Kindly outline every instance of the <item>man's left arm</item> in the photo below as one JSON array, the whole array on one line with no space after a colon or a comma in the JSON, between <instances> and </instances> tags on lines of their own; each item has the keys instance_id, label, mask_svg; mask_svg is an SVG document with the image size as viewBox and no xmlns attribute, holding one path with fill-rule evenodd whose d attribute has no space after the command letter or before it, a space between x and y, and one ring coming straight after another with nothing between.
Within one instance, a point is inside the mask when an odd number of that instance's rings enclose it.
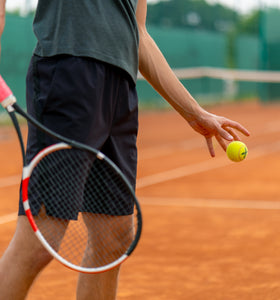
<instances>
[{"instance_id":1,"label":"man's left arm","mask_svg":"<svg viewBox=\"0 0 280 300\"><path fill-rule=\"evenodd\" d=\"M211 156L215 156L214 148L212 141L212 137L215 137L223 149L226 150L226 144L224 140L230 141L240 139L235 131L236 130L248 136L249 133L243 126L236 122L223 117L217 116L208 112L201 107L188 91L181 83L172 70L158 47L147 31L146 28L147 0L138 0L138 4L136 14L140 39L139 46L139 70L143 76L164 99L179 113L180 113L193 129L201 134L205 137L209 151Z\"/></svg>"}]
</instances>

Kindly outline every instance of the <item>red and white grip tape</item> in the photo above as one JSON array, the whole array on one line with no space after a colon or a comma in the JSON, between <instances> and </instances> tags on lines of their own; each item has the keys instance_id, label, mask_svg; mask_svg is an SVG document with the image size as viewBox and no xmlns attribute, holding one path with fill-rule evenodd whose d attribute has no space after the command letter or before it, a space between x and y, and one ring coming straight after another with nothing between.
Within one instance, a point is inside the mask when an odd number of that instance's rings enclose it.
<instances>
[{"instance_id":1,"label":"red and white grip tape","mask_svg":"<svg viewBox=\"0 0 280 300\"><path fill-rule=\"evenodd\" d=\"M0 74L0 102L3 107L6 108L9 106L13 105L16 101L16 99L13 94L11 90L8 86Z\"/></svg>"}]
</instances>

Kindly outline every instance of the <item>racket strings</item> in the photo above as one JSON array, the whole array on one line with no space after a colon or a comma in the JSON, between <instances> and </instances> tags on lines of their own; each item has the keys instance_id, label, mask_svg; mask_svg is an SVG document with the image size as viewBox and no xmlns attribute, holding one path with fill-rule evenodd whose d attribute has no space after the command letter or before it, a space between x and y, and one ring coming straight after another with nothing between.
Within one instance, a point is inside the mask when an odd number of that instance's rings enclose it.
<instances>
[{"instance_id":1,"label":"racket strings","mask_svg":"<svg viewBox=\"0 0 280 300\"><path fill-rule=\"evenodd\" d=\"M64 149L47 154L34 168L29 181L28 194L30 207L36 223L41 233L49 244L62 257L73 264L90 268L103 266L113 262L125 254L133 241L137 224L134 214L135 208L134 199L130 191L118 174L105 160L100 160L93 154L86 151L71 149Z\"/></svg>"}]
</instances>

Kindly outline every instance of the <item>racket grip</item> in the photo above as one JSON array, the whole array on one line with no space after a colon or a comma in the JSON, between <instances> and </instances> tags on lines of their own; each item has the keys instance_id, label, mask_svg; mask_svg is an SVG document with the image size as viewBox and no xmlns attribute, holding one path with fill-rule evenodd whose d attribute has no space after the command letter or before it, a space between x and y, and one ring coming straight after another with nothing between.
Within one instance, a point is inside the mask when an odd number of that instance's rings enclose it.
<instances>
[{"instance_id":1,"label":"racket grip","mask_svg":"<svg viewBox=\"0 0 280 300\"><path fill-rule=\"evenodd\" d=\"M13 105L16 101L16 99L13 94L11 90L8 86L0 74L0 102L1 104L5 109Z\"/></svg>"}]
</instances>

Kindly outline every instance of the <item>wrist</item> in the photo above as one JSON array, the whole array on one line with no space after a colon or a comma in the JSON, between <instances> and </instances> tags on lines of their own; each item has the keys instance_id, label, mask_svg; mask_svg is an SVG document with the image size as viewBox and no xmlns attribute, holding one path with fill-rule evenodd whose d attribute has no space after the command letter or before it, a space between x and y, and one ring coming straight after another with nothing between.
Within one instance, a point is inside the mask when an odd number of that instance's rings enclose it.
<instances>
[{"instance_id":1,"label":"wrist","mask_svg":"<svg viewBox=\"0 0 280 300\"><path fill-rule=\"evenodd\" d=\"M206 111L202 108L196 100L190 95L189 96L189 100L184 103L185 105L182 110L184 118L189 122L195 121L201 118Z\"/></svg>"}]
</instances>

